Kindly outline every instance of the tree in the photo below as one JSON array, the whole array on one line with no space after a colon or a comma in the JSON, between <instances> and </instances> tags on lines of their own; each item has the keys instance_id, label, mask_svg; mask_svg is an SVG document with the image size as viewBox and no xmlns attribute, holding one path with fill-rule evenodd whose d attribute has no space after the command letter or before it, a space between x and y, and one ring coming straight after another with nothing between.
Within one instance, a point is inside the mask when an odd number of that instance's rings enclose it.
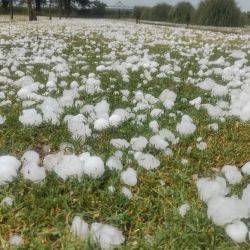
<instances>
[{"instance_id":1,"label":"tree","mask_svg":"<svg viewBox=\"0 0 250 250\"><path fill-rule=\"evenodd\" d=\"M153 7L152 6L151 13L151 19L154 21L168 21L169 19L169 14L173 7L171 5L163 3L159 4L158 4Z\"/></svg>"},{"instance_id":2,"label":"tree","mask_svg":"<svg viewBox=\"0 0 250 250\"><path fill-rule=\"evenodd\" d=\"M191 3L187 2L180 2L175 6L169 14L169 17L172 22L179 23L185 23L189 24L189 23L193 17L195 10Z\"/></svg>"},{"instance_id":3,"label":"tree","mask_svg":"<svg viewBox=\"0 0 250 250\"><path fill-rule=\"evenodd\" d=\"M10 18L12 21L14 16L13 9L13 0L10 0L9 4L10 6Z\"/></svg>"},{"instance_id":4,"label":"tree","mask_svg":"<svg viewBox=\"0 0 250 250\"><path fill-rule=\"evenodd\" d=\"M4 11L7 11L9 4L9 0L2 0L2 7Z\"/></svg>"},{"instance_id":5,"label":"tree","mask_svg":"<svg viewBox=\"0 0 250 250\"><path fill-rule=\"evenodd\" d=\"M33 5L34 5L33 0L27 0L28 5L28 9L29 21L36 21L37 19L36 13L35 13Z\"/></svg>"},{"instance_id":6,"label":"tree","mask_svg":"<svg viewBox=\"0 0 250 250\"><path fill-rule=\"evenodd\" d=\"M233 27L242 26L243 24L243 20L240 8L236 5L235 0L205 0L199 4L196 15L196 22L201 25L214 26L226 26Z\"/></svg>"}]
</instances>

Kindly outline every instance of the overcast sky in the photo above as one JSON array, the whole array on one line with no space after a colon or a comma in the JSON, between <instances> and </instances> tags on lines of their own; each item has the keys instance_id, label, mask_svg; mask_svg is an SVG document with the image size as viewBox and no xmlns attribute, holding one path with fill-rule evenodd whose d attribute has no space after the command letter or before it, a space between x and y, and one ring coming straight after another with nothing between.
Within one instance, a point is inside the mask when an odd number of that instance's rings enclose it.
<instances>
[{"instance_id":1,"label":"overcast sky","mask_svg":"<svg viewBox=\"0 0 250 250\"><path fill-rule=\"evenodd\" d=\"M157 3L161 3L163 2L168 3L172 5L174 5L183 0L121 0L121 2L125 5L130 6L139 5L148 6L152 6L156 4ZM250 0L236 0L236 1L241 9L245 11L250 11ZM120 0L100 0L108 5L114 5ZM189 0L193 5L197 6L200 1L201 0Z\"/></svg>"}]
</instances>

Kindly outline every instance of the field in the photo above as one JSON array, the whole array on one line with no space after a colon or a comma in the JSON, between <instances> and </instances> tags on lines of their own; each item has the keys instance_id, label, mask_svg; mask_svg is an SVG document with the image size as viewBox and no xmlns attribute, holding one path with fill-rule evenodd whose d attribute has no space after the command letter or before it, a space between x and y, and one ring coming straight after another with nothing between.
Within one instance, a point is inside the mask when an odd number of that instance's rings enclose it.
<instances>
[{"instance_id":1,"label":"field","mask_svg":"<svg viewBox=\"0 0 250 250\"><path fill-rule=\"evenodd\" d=\"M0 27L0 202L5 199L0 206L0 249L8 249L12 235L20 236L17 249L99 249L99 240L94 240L89 233L85 242L79 239L81 229L71 229L73 219L76 215L89 224L96 222L111 225L121 231L125 240L118 249L250 249L249 239L242 243L233 241L225 232L226 223L220 226L216 225L214 215L207 217L207 205L201 201L203 190L198 192L196 182L199 178L222 176L221 168L225 165L236 165L232 177L241 175L239 171L250 159L250 35L228 34L179 28L161 27L110 20L54 20L50 21L26 22L3 22ZM234 184L224 171L231 193L240 196L250 180L247 170ZM237 215L234 219L243 219L245 225L250 226L249 216ZM4 157L10 155L17 159ZM222 211L227 208L221 206Z\"/></svg>"}]
</instances>

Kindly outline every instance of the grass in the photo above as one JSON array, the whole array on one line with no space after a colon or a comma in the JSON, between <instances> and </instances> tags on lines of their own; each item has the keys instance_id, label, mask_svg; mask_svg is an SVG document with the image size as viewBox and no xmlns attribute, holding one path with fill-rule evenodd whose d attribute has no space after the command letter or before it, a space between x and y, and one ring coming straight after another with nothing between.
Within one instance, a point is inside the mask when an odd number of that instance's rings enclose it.
<instances>
[{"instance_id":1,"label":"grass","mask_svg":"<svg viewBox=\"0 0 250 250\"><path fill-rule=\"evenodd\" d=\"M227 118L226 122L222 123L210 118L204 110L197 111L193 107L182 101L184 97L189 100L201 95L204 101L211 103L216 101L213 97L191 85L175 83L171 75L160 81L155 75L153 80L140 88L144 92L158 96L165 87L177 92L177 100L174 109L165 113L159 120L160 127L175 131L176 122L180 119L181 115L176 118L169 118L169 113L179 110L190 115L198 126L196 133L190 137L181 139L180 143L172 147L174 154L173 158L167 157L149 146L146 151L157 156L161 161L160 169L148 172L140 168L128 152L124 152L123 163L125 167L133 167L137 170L139 178L137 187L132 188L133 198L128 201L119 191L122 186L118 172L107 171L101 179L94 181L86 177L79 180L73 178L64 182L53 173L48 174L44 182L37 184L24 181L20 175L13 183L0 187L0 200L7 196L14 197L14 205L10 207L0 206L0 249L8 249L8 237L14 233L19 233L25 238L25 244L17 249L99 249L89 241L83 243L69 233L72 219L75 215L79 215L89 223L97 221L114 225L123 231L126 236L126 244L119 249L224 249L249 249L250 243L238 245L229 240L225 234L223 228L215 226L206 216L206 206L198 199L194 178L197 173L199 177L214 175L214 170L219 168L226 164L234 164L240 167L250 159L249 149L250 145L250 124L241 122L234 118ZM27 149L41 150L43 145L50 145L52 152L58 151L61 143L68 142L72 144L74 153L79 153L90 147L91 153L97 154L105 160L116 150L107 143L111 138L127 138L128 140L134 136L143 135L147 137L151 135L148 125L150 118L148 112L144 111L147 116L147 122L141 126L136 127L129 122L124 123L118 130L109 129L102 133L98 134L96 140L90 138L84 143L72 139L65 125L54 126L49 124L44 124L38 127L24 127L17 121L22 109L21 102L15 101L13 95L14 106L0 110L7 118L6 123L0 127L0 155L11 153L20 158ZM132 106L132 95L127 102L121 102L121 95L114 95L113 89L108 89L110 84L109 78L114 78L115 91L128 88L131 92L137 90L137 84L141 81L140 72L134 73L130 72L131 77L128 85L122 82L121 76L117 73L112 71L108 73L98 73L102 82L102 87L106 91L92 97L82 93L79 99L89 103L98 103L105 95L112 109L119 107ZM64 52L65 58L77 55L78 51L77 47L83 47L91 42L79 36L73 38ZM87 52L86 61L89 69L83 69L73 64L71 71L83 74L93 72L97 61L102 61L102 56L98 60L92 51ZM169 51L175 58L185 62L179 53L164 45L156 46L149 48L153 54L159 54L159 63L164 59L160 56ZM191 62L177 75L184 84L188 72L191 68L195 72L197 65L194 57L190 57ZM181 218L178 212L178 207L187 201L192 207L185 218ZM203 152L196 149L196 139L200 135L208 145L208 149ZM108 41L94 33L93 39L103 47L104 53L110 52L107 47ZM41 66L36 66L32 73L35 79L41 81L45 79L40 70ZM219 122L219 132L212 132L207 129L207 125L213 122ZM118 191L111 195L107 188L112 184ZM225 53L215 49L216 59ZM78 109L66 110L65 113L79 113ZM183 158L188 159L189 163L185 165L180 164ZM249 180L245 178L242 186L236 187L240 190ZM67 83L74 81L75 77L67 77ZM190 145L193 149L189 155L187 150ZM168 35L169 29L163 29ZM220 43L219 39L214 43Z\"/></svg>"}]
</instances>

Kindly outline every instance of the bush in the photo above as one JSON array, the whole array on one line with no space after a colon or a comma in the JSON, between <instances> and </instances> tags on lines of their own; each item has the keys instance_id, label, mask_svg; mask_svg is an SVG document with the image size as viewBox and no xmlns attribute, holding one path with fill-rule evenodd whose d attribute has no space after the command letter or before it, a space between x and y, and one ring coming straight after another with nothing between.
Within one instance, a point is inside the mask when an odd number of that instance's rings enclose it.
<instances>
[{"instance_id":1,"label":"bush","mask_svg":"<svg viewBox=\"0 0 250 250\"><path fill-rule=\"evenodd\" d=\"M192 20L195 9L194 8L189 2L180 2L175 6L169 14L169 17L172 22L179 23L188 23Z\"/></svg>"},{"instance_id":2,"label":"bush","mask_svg":"<svg viewBox=\"0 0 250 250\"><path fill-rule=\"evenodd\" d=\"M201 25L212 26L236 27L244 25L243 24L243 20L240 8L236 5L235 0L206 0L202 2L201 2L197 10L196 17L196 23Z\"/></svg>"},{"instance_id":3,"label":"bush","mask_svg":"<svg viewBox=\"0 0 250 250\"><path fill-rule=\"evenodd\" d=\"M169 14L173 7L170 5L163 3L162 4L158 4L153 7L152 6L151 13L151 20L156 21L168 21L169 19Z\"/></svg>"}]
</instances>

